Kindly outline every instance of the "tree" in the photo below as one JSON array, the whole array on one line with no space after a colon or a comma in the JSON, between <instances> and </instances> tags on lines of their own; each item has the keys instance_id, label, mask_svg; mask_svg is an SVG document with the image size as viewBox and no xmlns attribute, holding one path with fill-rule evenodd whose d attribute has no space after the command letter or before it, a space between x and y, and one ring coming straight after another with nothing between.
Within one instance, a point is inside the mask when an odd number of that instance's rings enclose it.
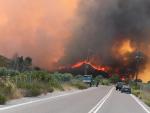
<instances>
[{"instance_id":1,"label":"tree","mask_svg":"<svg viewBox=\"0 0 150 113\"><path fill-rule=\"evenodd\" d=\"M110 79L112 83L116 83L120 81L121 81L119 75L113 75Z\"/></svg>"},{"instance_id":2,"label":"tree","mask_svg":"<svg viewBox=\"0 0 150 113\"><path fill-rule=\"evenodd\" d=\"M24 61L27 66L31 66L32 64L32 58L28 57L26 57Z\"/></svg>"},{"instance_id":3,"label":"tree","mask_svg":"<svg viewBox=\"0 0 150 113\"><path fill-rule=\"evenodd\" d=\"M17 56L19 55L17 54L16 53L11 62L11 66L10 67L15 70L17 70L21 72L23 71L30 70L30 69L32 65L32 58L28 57L25 58L25 60L23 56L19 57L21 56Z\"/></svg>"},{"instance_id":4,"label":"tree","mask_svg":"<svg viewBox=\"0 0 150 113\"><path fill-rule=\"evenodd\" d=\"M19 57L17 53L16 53L11 60L10 67L12 69L17 70L18 65L17 61L18 57Z\"/></svg>"},{"instance_id":5,"label":"tree","mask_svg":"<svg viewBox=\"0 0 150 113\"><path fill-rule=\"evenodd\" d=\"M28 57L27 56L24 60L24 70L30 70L30 69L32 65L32 58Z\"/></svg>"},{"instance_id":6,"label":"tree","mask_svg":"<svg viewBox=\"0 0 150 113\"><path fill-rule=\"evenodd\" d=\"M35 65L34 70L38 71L42 70L40 67L36 66Z\"/></svg>"},{"instance_id":7,"label":"tree","mask_svg":"<svg viewBox=\"0 0 150 113\"><path fill-rule=\"evenodd\" d=\"M17 59L18 67L19 65L18 70L21 71L19 72L24 71L24 60L23 56L19 57Z\"/></svg>"}]
</instances>

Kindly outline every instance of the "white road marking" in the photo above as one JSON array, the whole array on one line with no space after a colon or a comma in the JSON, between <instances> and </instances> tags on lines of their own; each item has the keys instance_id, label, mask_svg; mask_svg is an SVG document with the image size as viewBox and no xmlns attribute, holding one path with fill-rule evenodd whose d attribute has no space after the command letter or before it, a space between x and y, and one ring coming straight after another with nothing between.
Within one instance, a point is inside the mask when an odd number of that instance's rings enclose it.
<instances>
[{"instance_id":1,"label":"white road marking","mask_svg":"<svg viewBox=\"0 0 150 113\"><path fill-rule=\"evenodd\" d=\"M150 113L150 111L140 102L141 101L136 98L138 97L135 97L135 96L131 94L131 97L143 108L146 113Z\"/></svg>"},{"instance_id":2,"label":"white road marking","mask_svg":"<svg viewBox=\"0 0 150 113\"><path fill-rule=\"evenodd\" d=\"M91 89L82 90L74 92L61 95L51 97L42 99L38 99L38 100L31 101L24 103L13 105L5 107L0 108L0 111L11 109L16 108L22 106L31 104L39 102L47 101L48 100L55 99L61 97L63 97L75 94L80 93L81 93L95 89L96 88L89 88Z\"/></svg>"},{"instance_id":3,"label":"white road marking","mask_svg":"<svg viewBox=\"0 0 150 113\"><path fill-rule=\"evenodd\" d=\"M97 113L98 111L103 105L111 95L114 89L114 88L115 87L111 88L107 94L99 101L97 105L92 108L88 113Z\"/></svg>"}]
</instances>

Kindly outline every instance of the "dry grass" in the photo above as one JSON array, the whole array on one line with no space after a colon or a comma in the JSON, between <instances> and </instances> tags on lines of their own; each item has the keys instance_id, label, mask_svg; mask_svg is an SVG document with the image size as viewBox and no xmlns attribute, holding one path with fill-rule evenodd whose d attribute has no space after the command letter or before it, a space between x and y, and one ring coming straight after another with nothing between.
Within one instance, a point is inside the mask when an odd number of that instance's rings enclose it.
<instances>
[{"instance_id":1,"label":"dry grass","mask_svg":"<svg viewBox=\"0 0 150 113\"><path fill-rule=\"evenodd\" d=\"M146 90L148 91L143 91L142 95L142 99L149 107L150 105L150 91Z\"/></svg>"},{"instance_id":2,"label":"dry grass","mask_svg":"<svg viewBox=\"0 0 150 113\"><path fill-rule=\"evenodd\" d=\"M66 92L67 91L76 89L78 89L72 86L68 83L64 83L66 84L63 84L63 88Z\"/></svg>"}]
</instances>

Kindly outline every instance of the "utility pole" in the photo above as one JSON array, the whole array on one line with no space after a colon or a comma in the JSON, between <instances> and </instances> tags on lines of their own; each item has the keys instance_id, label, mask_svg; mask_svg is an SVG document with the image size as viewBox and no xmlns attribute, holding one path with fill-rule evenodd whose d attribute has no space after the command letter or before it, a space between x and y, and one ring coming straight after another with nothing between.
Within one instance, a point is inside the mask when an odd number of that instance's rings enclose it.
<instances>
[{"instance_id":1,"label":"utility pole","mask_svg":"<svg viewBox=\"0 0 150 113\"><path fill-rule=\"evenodd\" d=\"M85 64L84 71L84 75L87 75L88 73L88 66L89 65ZM87 59L86 57L86 62L89 62L89 56L90 52L88 48Z\"/></svg>"},{"instance_id":2,"label":"utility pole","mask_svg":"<svg viewBox=\"0 0 150 113\"><path fill-rule=\"evenodd\" d=\"M87 75L87 71L88 67L87 64L85 64L84 75Z\"/></svg>"},{"instance_id":3,"label":"utility pole","mask_svg":"<svg viewBox=\"0 0 150 113\"><path fill-rule=\"evenodd\" d=\"M136 79L135 77L136 83L137 85L138 80L139 68L140 63L143 58L144 58L142 53L139 51L136 53L135 59L136 61L136 71L135 75Z\"/></svg>"}]
</instances>

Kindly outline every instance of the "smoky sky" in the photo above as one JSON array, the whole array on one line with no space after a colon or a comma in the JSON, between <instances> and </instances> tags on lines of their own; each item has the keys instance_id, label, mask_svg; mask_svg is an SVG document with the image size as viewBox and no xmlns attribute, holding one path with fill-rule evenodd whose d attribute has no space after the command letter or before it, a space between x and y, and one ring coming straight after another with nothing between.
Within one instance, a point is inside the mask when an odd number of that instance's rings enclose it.
<instances>
[{"instance_id":1,"label":"smoky sky","mask_svg":"<svg viewBox=\"0 0 150 113\"><path fill-rule=\"evenodd\" d=\"M6 57L11 58L17 53L20 56L25 56L23 57L30 56L33 60L33 64L43 68L49 69L49 70L54 68L55 66L54 64L60 59L63 54L64 48L64 46L67 42L68 38L71 34L70 30L74 19L74 15L77 5L77 1L79 0L0 0L0 55L2 55Z\"/></svg>"},{"instance_id":2,"label":"smoky sky","mask_svg":"<svg viewBox=\"0 0 150 113\"><path fill-rule=\"evenodd\" d=\"M96 62L106 65L112 65L112 63L117 63L118 59L114 58L112 51L113 46L117 43L117 44L121 44L122 42L126 40L130 40L131 41L131 45L138 50L143 51L143 48L147 50L149 46L150 42L150 36L149 32L150 28L150 1L148 0L84 0L80 2L80 3L77 16L80 18L80 22L75 25L73 32L72 38L70 38L70 42L66 47L64 59L60 61L64 64L72 64L81 60L85 60L87 57L98 56L100 60ZM116 55L119 53L115 53ZM119 45L118 48L120 47Z\"/></svg>"}]
</instances>

